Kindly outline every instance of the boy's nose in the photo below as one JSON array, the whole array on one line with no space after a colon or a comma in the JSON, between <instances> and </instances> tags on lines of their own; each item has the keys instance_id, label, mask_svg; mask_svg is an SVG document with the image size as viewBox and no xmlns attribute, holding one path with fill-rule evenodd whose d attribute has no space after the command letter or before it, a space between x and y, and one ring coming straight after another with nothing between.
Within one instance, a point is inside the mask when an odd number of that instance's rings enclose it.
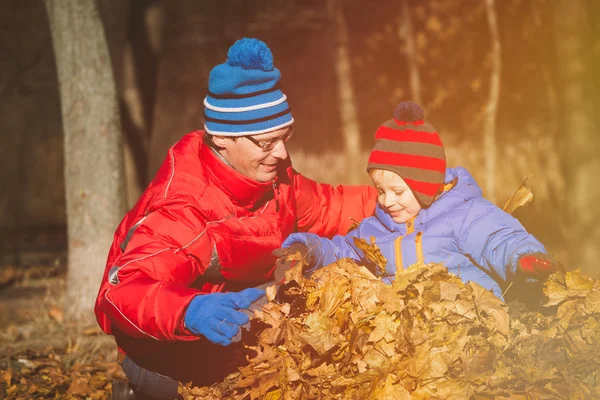
<instances>
[{"instance_id":1,"label":"boy's nose","mask_svg":"<svg viewBox=\"0 0 600 400\"><path fill-rule=\"evenodd\" d=\"M384 195L383 202L384 207L388 208L389 207L393 204L393 202L390 196Z\"/></svg>"}]
</instances>

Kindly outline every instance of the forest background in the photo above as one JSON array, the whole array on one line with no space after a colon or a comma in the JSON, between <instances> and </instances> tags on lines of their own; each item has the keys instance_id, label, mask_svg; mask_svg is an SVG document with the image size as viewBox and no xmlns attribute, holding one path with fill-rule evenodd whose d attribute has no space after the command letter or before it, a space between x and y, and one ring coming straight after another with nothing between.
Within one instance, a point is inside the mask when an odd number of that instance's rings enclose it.
<instances>
[{"instance_id":1,"label":"forest background","mask_svg":"<svg viewBox=\"0 0 600 400\"><path fill-rule=\"evenodd\" d=\"M368 2L353 0L234 0L206 1L98 0L94 3L102 25L97 37L103 35L108 45L120 116L126 200L122 212L133 204L156 171L171 145L188 131L202 128L203 103L209 69L225 60L228 47L241 36L258 37L270 45L296 120L296 134L289 145L295 169L316 180L332 183L370 183L364 168L376 128L391 117L394 106L405 99L419 102L446 145L449 166L465 165L483 188L485 196L501 206L528 175L535 200L515 214L569 269L581 267L592 274L600 271L597 261L600 234L597 178L600 174L599 140L600 70L600 3L594 0L403 0ZM48 14L44 2L33 0L5 0L0 3L0 139L4 166L0 171L0 232L2 239L1 267L66 266L67 236L65 149L59 82ZM86 179L93 181L118 176L112 168L98 168ZM82 144L80 158L92 157L98 149ZM98 277L89 287L97 286L103 265L91 265ZM59 8L60 2L46 0L46 6Z\"/></svg>"}]
</instances>

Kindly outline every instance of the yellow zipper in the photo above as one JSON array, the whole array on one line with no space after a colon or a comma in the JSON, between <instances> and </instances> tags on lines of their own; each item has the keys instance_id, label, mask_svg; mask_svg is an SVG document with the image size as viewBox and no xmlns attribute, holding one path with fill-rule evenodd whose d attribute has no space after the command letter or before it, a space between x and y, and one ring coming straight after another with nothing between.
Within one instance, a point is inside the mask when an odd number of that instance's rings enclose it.
<instances>
[{"instance_id":1,"label":"yellow zipper","mask_svg":"<svg viewBox=\"0 0 600 400\"><path fill-rule=\"evenodd\" d=\"M418 263L423 263L424 261L424 257L422 245L422 236L423 232L421 231L420 230L417 234L415 239L417 256Z\"/></svg>"},{"instance_id":2,"label":"yellow zipper","mask_svg":"<svg viewBox=\"0 0 600 400\"><path fill-rule=\"evenodd\" d=\"M403 260L401 243L404 236L400 236L395 240L394 245L395 250L396 258L395 256L396 272L396 276L400 275L404 268L403 267Z\"/></svg>"},{"instance_id":3,"label":"yellow zipper","mask_svg":"<svg viewBox=\"0 0 600 400\"><path fill-rule=\"evenodd\" d=\"M394 243L395 258L396 270L396 276L400 275L404 271L403 263L402 246L401 246L404 236L399 236ZM416 247L417 259L419 263L424 263L424 257L422 245L422 236L423 232L417 232L415 240ZM406 222L407 230L407 235L414 232L414 217Z\"/></svg>"},{"instance_id":4,"label":"yellow zipper","mask_svg":"<svg viewBox=\"0 0 600 400\"><path fill-rule=\"evenodd\" d=\"M412 218L406 222L407 230L407 235L413 233L414 231L414 221L415 217Z\"/></svg>"}]
</instances>

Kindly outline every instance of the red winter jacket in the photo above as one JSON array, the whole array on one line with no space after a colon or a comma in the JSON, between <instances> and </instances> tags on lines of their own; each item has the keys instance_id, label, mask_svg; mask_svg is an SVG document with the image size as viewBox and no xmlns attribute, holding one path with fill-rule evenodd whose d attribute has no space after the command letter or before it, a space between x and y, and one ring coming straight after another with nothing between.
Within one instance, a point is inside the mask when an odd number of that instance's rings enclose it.
<instances>
[{"instance_id":1,"label":"red winter jacket","mask_svg":"<svg viewBox=\"0 0 600 400\"><path fill-rule=\"evenodd\" d=\"M155 178L117 228L96 302L95 311L99 324L104 332L115 335L121 351L129 353L145 353L160 346L159 341L186 341L199 339L183 328L183 315L192 298L199 294L220 291L236 291L272 280L275 257L271 254L292 231L308 231L329 237L336 234L345 234L354 219L359 221L373 213L376 200L375 188L363 186L340 186L336 188L325 184L318 184L295 172L289 162L281 168L274 182L261 183L247 178L222 161L202 140L204 132L198 131L185 136L171 148Z\"/></svg>"}]
</instances>

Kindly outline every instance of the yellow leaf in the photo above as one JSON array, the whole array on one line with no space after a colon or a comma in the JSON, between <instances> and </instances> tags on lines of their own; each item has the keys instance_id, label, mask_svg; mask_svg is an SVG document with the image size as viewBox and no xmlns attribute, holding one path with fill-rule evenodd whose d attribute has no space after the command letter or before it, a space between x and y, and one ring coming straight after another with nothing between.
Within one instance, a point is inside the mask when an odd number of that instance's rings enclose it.
<instances>
[{"instance_id":1,"label":"yellow leaf","mask_svg":"<svg viewBox=\"0 0 600 400\"><path fill-rule=\"evenodd\" d=\"M308 315L304 323L307 327L307 330L299 334L299 339L313 348L318 354L322 355L339 343L342 339L339 333L334 331L334 324L331 318L318 312L316 312Z\"/></svg>"},{"instance_id":2,"label":"yellow leaf","mask_svg":"<svg viewBox=\"0 0 600 400\"><path fill-rule=\"evenodd\" d=\"M6 394L9 396L13 396L17 391L18 390L18 386L16 385L12 385L6 390Z\"/></svg>"},{"instance_id":3,"label":"yellow leaf","mask_svg":"<svg viewBox=\"0 0 600 400\"><path fill-rule=\"evenodd\" d=\"M268 301L273 301L276 297L277 293L277 289L276 285L271 285L266 288L266 294Z\"/></svg>"},{"instance_id":4,"label":"yellow leaf","mask_svg":"<svg viewBox=\"0 0 600 400\"><path fill-rule=\"evenodd\" d=\"M64 311L59 308L55 306L52 306L50 310L48 311L48 315L54 320L60 324L64 323Z\"/></svg>"},{"instance_id":5,"label":"yellow leaf","mask_svg":"<svg viewBox=\"0 0 600 400\"><path fill-rule=\"evenodd\" d=\"M448 282L441 282L440 285L440 299L442 300L449 301L455 301L460 292L460 289L458 285L454 283Z\"/></svg>"},{"instance_id":6,"label":"yellow leaf","mask_svg":"<svg viewBox=\"0 0 600 400\"><path fill-rule=\"evenodd\" d=\"M369 346L364 356L364 360L370 368L380 368L387 362L387 357L373 347Z\"/></svg>"},{"instance_id":7,"label":"yellow leaf","mask_svg":"<svg viewBox=\"0 0 600 400\"><path fill-rule=\"evenodd\" d=\"M276 389L267 393L266 394L263 398L265 400L279 400L282 396L282 392L280 389Z\"/></svg>"},{"instance_id":8,"label":"yellow leaf","mask_svg":"<svg viewBox=\"0 0 600 400\"><path fill-rule=\"evenodd\" d=\"M12 375L12 371L13 370L9 369L2 372L2 380L6 385L6 387L10 387L11 385Z\"/></svg>"},{"instance_id":9,"label":"yellow leaf","mask_svg":"<svg viewBox=\"0 0 600 400\"><path fill-rule=\"evenodd\" d=\"M533 175L529 175L523 182L520 186L512 195L507 201L502 209L507 213L511 214L519 207L523 206L529 202L532 201L533 197L530 187L527 183L527 180Z\"/></svg>"},{"instance_id":10,"label":"yellow leaf","mask_svg":"<svg viewBox=\"0 0 600 400\"><path fill-rule=\"evenodd\" d=\"M384 312L376 314L375 319L371 320L371 324L375 329L371 333L368 340L370 342L376 343L380 341L380 340L384 340L389 343L393 341L395 337L395 334L400 323L400 322L390 315Z\"/></svg>"},{"instance_id":11,"label":"yellow leaf","mask_svg":"<svg viewBox=\"0 0 600 400\"><path fill-rule=\"evenodd\" d=\"M401 382L396 375L388 374L385 380L380 383L373 391L369 397L369 399L376 400L411 400L411 396L409 392L403 387Z\"/></svg>"},{"instance_id":12,"label":"yellow leaf","mask_svg":"<svg viewBox=\"0 0 600 400\"><path fill-rule=\"evenodd\" d=\"M387 265L387 261L381 253L379 247L375 243L376 239L373 235L370 238L371 244L367 243L365 239L354 237L354 243L364 254L366 259L378 267L381 271L385 271Z\"/></svg>"}]
</instances>

